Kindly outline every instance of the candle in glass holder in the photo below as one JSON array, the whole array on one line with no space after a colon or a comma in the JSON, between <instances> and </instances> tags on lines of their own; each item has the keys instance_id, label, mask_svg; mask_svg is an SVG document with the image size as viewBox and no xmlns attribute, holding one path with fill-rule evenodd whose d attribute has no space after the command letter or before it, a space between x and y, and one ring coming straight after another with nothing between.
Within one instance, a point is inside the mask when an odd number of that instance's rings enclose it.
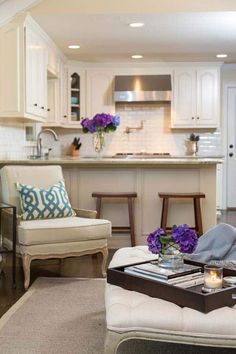
<instances>
[{"instance_id":1,"label":"candle in glass holder","mask_svg":"<svg viewBox=\"0 0 236 354\"><path fill-rule=\"evenodd\" d=\"M210 265L205 265L204 268L204 288L211 289L217 289L222 288L223 280L223 268L221 267Z\"/></svg>"}]
</instances>

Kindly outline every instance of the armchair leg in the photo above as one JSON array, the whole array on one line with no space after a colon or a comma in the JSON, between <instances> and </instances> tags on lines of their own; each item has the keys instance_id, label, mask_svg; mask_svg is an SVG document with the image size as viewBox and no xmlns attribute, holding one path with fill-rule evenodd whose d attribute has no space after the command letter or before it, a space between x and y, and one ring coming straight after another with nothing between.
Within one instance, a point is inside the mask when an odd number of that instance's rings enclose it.
<instances>
[{"instance_id":1,"label":"armchair leg","mask_svg":"<svg viewBox=\"0 0 236 354\"><path fill-rule=\"evenodd\" d=\"M24 286L25 290L27 290L29 286L30 280L30 271L31 257L28 255L23 255L22 258L24 274Z\"/></svg>"},{"instance_id":2,"label":"armchair leg","mask_svg":"<svg viewBox=\"0 0 236 354\"><path fill-rule=\"evenodd\" d=\"M102 273L103 277L106 277L106 268L108 256L108 251L107 247L106 247L102 249L101 252L103 256L102 265Z\"/></svg>"}]
</instances>

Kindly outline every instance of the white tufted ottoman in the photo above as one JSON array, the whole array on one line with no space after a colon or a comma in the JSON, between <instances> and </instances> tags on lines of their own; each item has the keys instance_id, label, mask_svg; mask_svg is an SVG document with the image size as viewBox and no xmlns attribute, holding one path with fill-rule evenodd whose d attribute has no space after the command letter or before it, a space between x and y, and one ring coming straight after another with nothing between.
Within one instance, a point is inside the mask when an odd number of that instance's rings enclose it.
<instances>
[{"instance_id":1,"label":"white tufted ottoman","mask_svg":"<svg viewBox=\"0 0 236 354\"><path fill-rule=\"evenodd\" d=\"M106 305L107 335L105 346L105 354L115 353L120 343L131 338L135 338L196 345L220 347L236 348L236 304L233 308L227 307L223 307L205 314L189 308L182 308L170 302L160 299L151 297L144 294L126 290L114 285L106 284ZM114 255L109 267L115 267L144 260L154 259L154 255L149 252L146 246L138 246L133 248L129 247L120 249Z\"/></svg>"}]
</instances>

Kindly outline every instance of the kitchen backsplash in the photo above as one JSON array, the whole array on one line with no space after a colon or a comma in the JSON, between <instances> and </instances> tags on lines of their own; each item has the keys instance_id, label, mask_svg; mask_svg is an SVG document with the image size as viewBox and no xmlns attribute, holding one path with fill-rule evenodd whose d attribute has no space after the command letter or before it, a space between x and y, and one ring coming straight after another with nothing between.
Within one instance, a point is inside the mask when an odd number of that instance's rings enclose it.
<instances>
[{"instance_id":1,"label":"kitchen backsplash","mask_svg":"<svg viewBox=\"0 0 236 354\"><path fill-rule=\"evenodd\" d=\"M185 155L186 148L184 143L194 129L190 131L189 130L181 131L171 130L170 125L170 104L125 104L120 104L116 106L116 112L121 118L121 123L117 130L113 133L106 134L106 145L103 156L111 156L119 152L168 152L174 155ZM14 125L0 124L0 156L3 158L21 158L33 152L31 147L25 145L24 129L23 125L12 126ZM42 141L44 147L52 148L52 156L67 155L69 147L75 136L80 136L82 143L81 156L96 156L92 144L92 134L79 134L77 130L67 132L66 130L58 129L59 141L55 142L52 136L46 134L42 135ZM199 148L199 154L204 155L218 155L222 154L222 139L220 131L209 132L205 131L199 131L196 133L200 135ZM126 127L136 128L141 126L143 120L143 130L132 131L128 134L125 132Z\"/></svg>"}]
</instances>

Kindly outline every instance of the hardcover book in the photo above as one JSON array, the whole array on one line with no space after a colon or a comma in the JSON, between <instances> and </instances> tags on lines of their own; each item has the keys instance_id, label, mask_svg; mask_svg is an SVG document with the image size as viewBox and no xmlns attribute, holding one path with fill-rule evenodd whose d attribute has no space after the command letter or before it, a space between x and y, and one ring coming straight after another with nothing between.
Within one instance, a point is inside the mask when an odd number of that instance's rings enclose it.
<instances>
[{"instance_id":1,"label":"hardcover book","mask_svg":"<svg viewBox=\"0 0 236 354\"><path fill-rule=\"evenodd\" d=\"M178 277L187 275L201 272L201 267L193 265L188 264L184 264L183 267L176 269L168 269L160 267L156 264L152 264L151 262L147 263L128 267L125 268L125 272L129 269L133 271L139 272L145 274L153 276L155 276L164 280L169 280Z\"/></svg>"}]
</instances>

